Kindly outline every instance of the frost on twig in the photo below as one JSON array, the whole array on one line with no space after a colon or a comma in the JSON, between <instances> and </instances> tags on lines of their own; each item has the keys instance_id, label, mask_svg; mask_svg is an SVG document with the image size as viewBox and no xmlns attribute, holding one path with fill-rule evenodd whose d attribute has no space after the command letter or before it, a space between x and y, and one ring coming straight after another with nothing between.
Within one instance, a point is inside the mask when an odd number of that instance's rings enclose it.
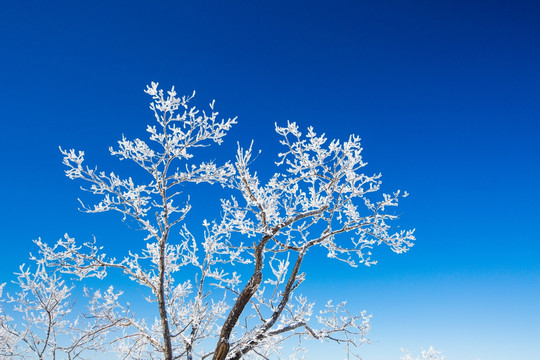
<instances>
[{"instance_id":1,"label":"frost on twig","mask_svg":"<svg viewBox=\"0 0 540 360\"><path fill-rule=\"evenodd\" d=\"M430 346L428 350L423 349L421 352L421 359L424 360L445 360L446 358L447 357L443 355L442 351L439 351L433 348L433 346ZM403 360L421 360L418 357L414 358L413 357L407 350L403 349L401 350L403 354L400 359Z\"/></svg>"},{"instance_id":2,"label":"frost on twig","mask_svg":"<svg viewBox=\"0 0 540 360\"><path fill-rule=\"evenodd\" d=\"M33 265L21 265L19 271L15 273L17 280L13 282L17 290L15 294L8 294L2 300L2 315L0 315L0 358L25 359L85 359L89 354L99 352L105 349L103 345L105 337L113 330L111 326L103 326L93 318L89 317L89 313L73 314L73 310L76 305L72 292L74 285L73 279L63 273L62 268L50 262L45 252L40 250L38 256L30 256ZM9 306L13 315L8 317L4 312Z\"/></svg>"}]
</instances>

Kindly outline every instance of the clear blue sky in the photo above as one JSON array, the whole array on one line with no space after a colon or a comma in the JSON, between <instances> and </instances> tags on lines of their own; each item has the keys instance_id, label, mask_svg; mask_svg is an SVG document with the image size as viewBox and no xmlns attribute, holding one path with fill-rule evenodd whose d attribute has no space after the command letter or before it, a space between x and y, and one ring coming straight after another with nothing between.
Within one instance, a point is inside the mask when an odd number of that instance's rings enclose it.
<instances>
[{"instance_id":1,"label":"clear blue sky","mask_svg":"<svg viewBox=\"0 0 540 360\"><path fill-rule=\"evenodd\" d=\"M0 12L1 193L0 282L10 282L12 273L34 248L30 240L40 237L52 242L67 232L84 241L93 233L110 248L135 235L114 214L90 215L77 212L78 185L64 177L58 145L86 150L89 162L114 170L116 161L107 157L107 148L124 134L129 137L143 136L145 125L152 120L143 88L152 80L190 94L195 88L199 105L216 98L216 106L224 116L239 116L239 124L231 131L219 156L232 155L237 141L264 149L255 166L264 169L278 150L273 124L291 120L341 139L354 132L362 137L370 172L383 172L384 190L407 189L412 195L400 206L401 226L417 228L417 245L407 254L395 255L382 248L375 252L380 264L371 268L349 269L332 262L321 272L317 259L305 266L312 271L302 292L323 302L329 297L348 300L352 308L373 313L372 345L364 347L365 360L398 359L400 346L417 353L421 346L435 345L454 360L540 359L540 212L538 206L540 199L540 3L533 1L107 1L5 1ZM316 351L309 359L328 358L324 351Z\"/></svg>"}]
</instances>

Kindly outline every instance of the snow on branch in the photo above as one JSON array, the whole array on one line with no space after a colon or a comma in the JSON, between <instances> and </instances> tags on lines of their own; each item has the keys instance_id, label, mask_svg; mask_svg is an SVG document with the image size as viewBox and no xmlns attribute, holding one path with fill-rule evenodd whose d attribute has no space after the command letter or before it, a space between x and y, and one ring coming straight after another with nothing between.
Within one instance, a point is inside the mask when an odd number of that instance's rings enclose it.
<instances>
[{"instance_id":1,"label":"snow on branch","mask_svg":"<svg viewBox=\"0 0 540 360\"><path fill-rule=\"evenodd\" d=\"M275 173L266 184L262 184L256 173L250 170L252 148L238 150L235 165L238 172L231 185L242 194L244 203L239 203L236 197L222 203L223 217L223 228L252 236L263 236L268 235L272 237L268 249L272 251L304 250L316 245L326 247L329 257L344 261L353 266L360 264L373 265L370 249L375 245L386 244L396 253L406 252L414 244L414 230L393 231L390 222L398 217L387 209L398 205L399 199L408 195L397 190L392 194L382 194L377 201L374 195L381 188L380 174L368 175L361 171L366 165L361 154L362 149L359 137L352 135L344 143L334 139L326 147L327 141L324 135L318 136L311 127L303 137L295 123L288 123L287 127L276 126L276 132L282 136L281 144L287 149L279 155L278 165L285 168L283 173ZM351 234L347 239L345 233Z\"/></svg>"},{"instance_id":2,"label":"snow on branch","mask_svg":"<svg viewBox=\"0 0 540 360\"><path fill-rule=\"evenodd\" d=\"M433 348L433 346L430 346L426 351L424 348L421 352L421 359L424 360L445 360L446 356L443 355L442 351L439 351ZM403 360L421 360L418 357L414 358L413 357L407 350L403 349L402 350L403 354L400 359Z\"/></svg>"}]
</instances>

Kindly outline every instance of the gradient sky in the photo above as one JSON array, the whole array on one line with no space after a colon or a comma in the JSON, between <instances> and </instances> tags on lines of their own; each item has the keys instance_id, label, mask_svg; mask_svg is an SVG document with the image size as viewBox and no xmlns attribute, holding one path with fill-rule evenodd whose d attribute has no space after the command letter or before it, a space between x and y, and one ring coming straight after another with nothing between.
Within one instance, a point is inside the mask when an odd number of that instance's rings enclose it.
<instances>
[{"instance_id":1,"label":"gradient sky","mask_svg":"<svg viewBox=\"0 0 540 360\"><path fill-rule=\"evenodd\" d=\"M0 14L1 191L0 282L11 282L12 274L34 248L31 240L40 237L52 243L66 232L84 241L93 234L114 252L134 233L123 225L116 214L89 215L78 212L79 184L65 178L58 147L85 149L89 164L99 164L102 169L115 169L117 163L106 150L124 134L130 138L144 136L144 126L152 121L144 88L151 80L188 94L197 89L197 104L203 105L214 99L222 116L239 116L239 123L229 134L217 158L233 157L236 141L264 150L254 166L264 173L279 150L273 126L290 120L326 133L329 138L346 138L351 132L362 136L369 171L383 173L383 190L405 189L412 195L400 204L401 227L416 227L417 245L409 252L400 256L381 248L375 252L380 264L370 268L350 269L339 263L327 262L322 270L319 257L307 262L308 280L301 291L324 304L328 298L347 299L351 308L373 313L372 345L366 345L362 353L366 360L398 359L401 346L415 353L431 344L445 352L449 360L540 359L540 213L538 206L540 199L540 3L533 1L129 1L16 1L4 2ZM308 359L325 359L334 357L318 345Z\"/></svg>"}]
</instances>

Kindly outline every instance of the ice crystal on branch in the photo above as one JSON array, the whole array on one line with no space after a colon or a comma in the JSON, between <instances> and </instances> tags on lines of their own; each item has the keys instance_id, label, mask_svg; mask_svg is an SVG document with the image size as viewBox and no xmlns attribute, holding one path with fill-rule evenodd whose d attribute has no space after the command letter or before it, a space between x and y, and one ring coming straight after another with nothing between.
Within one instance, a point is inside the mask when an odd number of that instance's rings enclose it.
<instances>
[{"instance_id":1,"label":"ice crystal on branch","mask_svg":"<svg viewBox=\"0 0 540 360\"><path fill-rule=\"evenodd\" d=\"M430 346L429 349L425 350L424 349L421 351L421 359L424 360L445 360L446 358L441 351L439 351L433 348L433 346ZM416 357L415 359L407 350L402 349L403 354L401 358L401 360L419 360L420 358Z\"/></svg>"}]
</instances>

